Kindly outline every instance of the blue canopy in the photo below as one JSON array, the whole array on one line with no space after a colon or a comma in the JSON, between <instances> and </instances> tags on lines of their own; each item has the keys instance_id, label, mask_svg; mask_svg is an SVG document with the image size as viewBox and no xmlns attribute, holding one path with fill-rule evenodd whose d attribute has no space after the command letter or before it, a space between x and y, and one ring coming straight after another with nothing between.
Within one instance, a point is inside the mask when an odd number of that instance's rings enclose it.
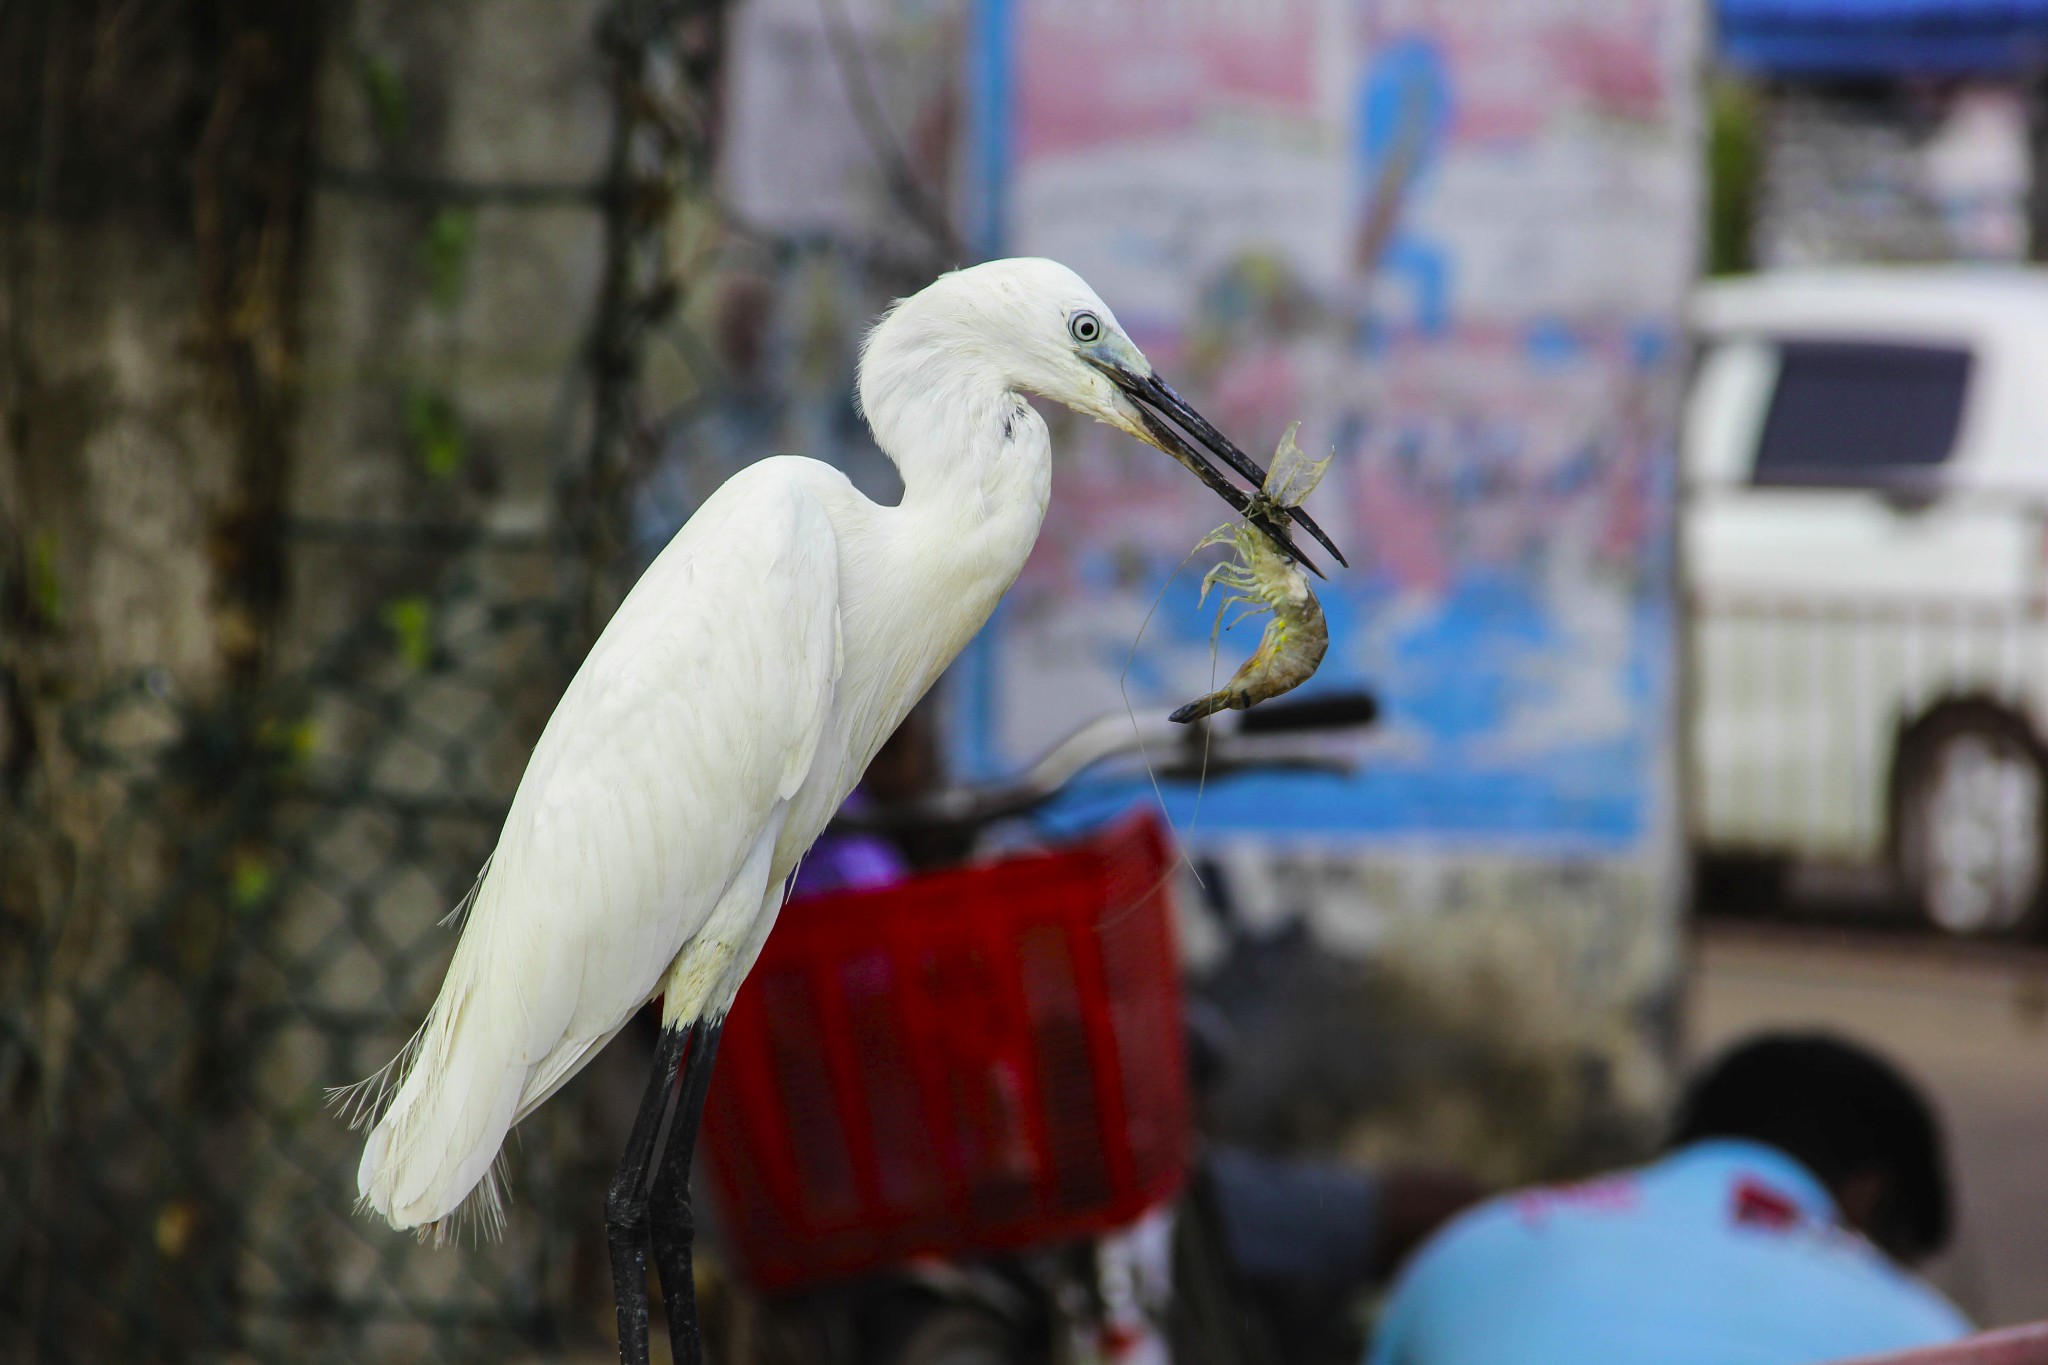
<instances>
[{"instance_id":1,"label":"blue canopy","mask_svg":"<svg viewBox=\"0 0 2048 1365\"><path fill-rule=\"evenodd\" d=\"M1716 0L1721 55L1731 66L1764 75L1851 76L1907 76L2016 75L2048 72L2048 0Z\"/></svg>"}]
</instances>

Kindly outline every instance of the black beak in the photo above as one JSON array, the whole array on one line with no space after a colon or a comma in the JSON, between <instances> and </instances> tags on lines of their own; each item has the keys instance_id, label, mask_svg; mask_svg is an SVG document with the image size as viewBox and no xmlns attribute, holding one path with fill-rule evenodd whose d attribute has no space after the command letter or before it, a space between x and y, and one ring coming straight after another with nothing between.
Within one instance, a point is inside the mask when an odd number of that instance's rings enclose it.
<instances>
[{"instance_id":1,"label":"black beak","mask_svg":"<svg viewBox=\"0 0 2048 1365\"><path fill-rule=\"evenodd\" d=\"M1246 514L1251 498L1233 484L1176 428L1161 417L1162 413L1253 484L1254 491L1264 486L1267 472L1190 406L1178 393L1154 375L1139 376L1113 364L1100 367L1132 401L1146 430L1158 446L1190 470L1241 515ZM1299 564L1319 578L1325 575L1293 542L1285 523L1260 515L1255 523ZM1340 565L1348 566L1348 561L1309 515L1296 506L1285 509L1289 518L1331 553Z\"/></svg>"}]
</instances>

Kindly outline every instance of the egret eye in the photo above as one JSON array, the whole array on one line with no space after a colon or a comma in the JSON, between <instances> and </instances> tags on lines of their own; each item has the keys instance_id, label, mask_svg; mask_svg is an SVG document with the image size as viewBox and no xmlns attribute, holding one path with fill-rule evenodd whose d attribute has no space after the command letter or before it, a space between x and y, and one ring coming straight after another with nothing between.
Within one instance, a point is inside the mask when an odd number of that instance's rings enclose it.
<instances>
[{"instance_id":1,"label":"egret eye","mask_svg":"<svg viewBox=\"0 0 2048 1365\"><path fill-rule=\"evenodd\" d=\"M1098 318L1092 312L1082 311L1074 314L1069 320L1069 331L1076 341L1085 344L1094 342L1102 335L1102 328Z\"/></svg>"}]
</instances>

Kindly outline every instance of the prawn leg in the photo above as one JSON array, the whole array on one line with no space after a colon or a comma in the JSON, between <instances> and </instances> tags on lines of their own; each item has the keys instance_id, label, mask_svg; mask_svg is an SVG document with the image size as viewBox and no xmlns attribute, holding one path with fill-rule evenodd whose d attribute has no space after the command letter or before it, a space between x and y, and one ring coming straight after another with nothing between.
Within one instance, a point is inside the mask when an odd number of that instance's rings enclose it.
<instances>
[{"instance_id":1,"label":"prawn leg","mask_svg":"<svg viewBox=\"0 0 2048 1365\"><path fill-rule=\"evenodd\" d=\"M1170 720L1184 724L1226 709L1244 709L1291 690L1312 676L1327 652L1328 636L1325 617L1304 575L1258 523L1299 504L1320 480L1329 461L1309 461L1295 442L1296 423L1284 433L1264 487L1249 500L1244 521L1225 525L1205 536L1196 549L1219 544L1231 546L1232 555L1210 569L1203 579L1197 605L1205 604L1211 589L1221 587L1229 593L1219 605L1211 639L1213 649L1233 605L1244 609L1229 625L1261 613L1271 612L1258 648L1223 687L1171 712Z\"/></svg>"}]
</instances>

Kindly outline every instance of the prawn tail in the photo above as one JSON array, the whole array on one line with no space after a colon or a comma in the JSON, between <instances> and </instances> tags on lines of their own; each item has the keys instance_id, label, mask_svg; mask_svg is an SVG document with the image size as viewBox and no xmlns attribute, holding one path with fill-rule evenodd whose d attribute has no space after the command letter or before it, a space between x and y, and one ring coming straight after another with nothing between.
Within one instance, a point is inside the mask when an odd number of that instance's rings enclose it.
<instances>
[{"instance_id":1,"label":"prawn tail","mask_svg":"<svg viewBox=\"0 0 2048 1365\"><path fill-rule=\"evenodd\" d=\"M1225 688L1209 694L1176 708L1168 717L1173 723L1187 724L1207 717L1232 706L1231 689Z\"/></svg>"}]
</instances>

